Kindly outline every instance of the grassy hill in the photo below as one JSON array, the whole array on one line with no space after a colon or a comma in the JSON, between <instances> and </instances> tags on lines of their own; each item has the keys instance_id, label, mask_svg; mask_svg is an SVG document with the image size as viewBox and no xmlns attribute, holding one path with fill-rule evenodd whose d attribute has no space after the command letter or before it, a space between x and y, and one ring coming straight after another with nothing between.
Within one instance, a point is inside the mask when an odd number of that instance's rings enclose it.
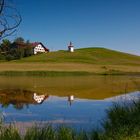
<instances>
[{"instance_id":1,"label":"grassy hill","mask_svg":"<svg viewBox=\"0 0 140 140\"><path fill-rule=\"evenodd\" d=\"M76 49L75 52L71 53L67 51L59 51L36 55L18 60L15 60L7 62L1 62L0 65L0 74L3 75L47 75L72 75L103 74L131 74L140 75L140 56L138 56L121 52L107 49L103 48L83 48L79 49Z\"/></svg>"},{"instance_id":2,"label":"grassy hill","mask_svg":"<svg viewBox=\"0 0 140 140\"><path fill-rule=\"evenodd\" d=\"M74 53L72 53L65 51L61 51L51 52L47 54L42 54L33 56L16 61L19 62L50 62L61 63L65 62L80 63L98 64L102 64L104 65L108 64L115 65L123 65L121 64L130 65L140 65L140 56L133 55L121 52L116 51L103 48L84 48L80 49L76 49Z\"/></svg>"}]
</instances>

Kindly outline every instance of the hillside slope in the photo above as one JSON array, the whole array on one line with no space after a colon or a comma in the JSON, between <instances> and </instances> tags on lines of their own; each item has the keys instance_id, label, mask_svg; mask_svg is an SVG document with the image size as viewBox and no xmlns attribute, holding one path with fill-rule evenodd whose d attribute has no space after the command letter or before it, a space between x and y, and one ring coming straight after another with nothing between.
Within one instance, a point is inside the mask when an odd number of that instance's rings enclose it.
<instances>
[{"instance_id":1,"label":"hillside slope","mask_svg":"<svg viewBox=\"0 0 140 140\"><path fill-rule=\"evenodd\" d=\"M107 49L103 48L84 48L80 49L76 49L74 53L72 53L65 51L60 51L52 52L45 54L41 54L22 59L17 61L18 62L48 62L63 63L67 62L80 63L99 64L106 65L106 64L111 65L140 65L140 56L133 55L117 51Z\"/></svg>"}]
</instances>

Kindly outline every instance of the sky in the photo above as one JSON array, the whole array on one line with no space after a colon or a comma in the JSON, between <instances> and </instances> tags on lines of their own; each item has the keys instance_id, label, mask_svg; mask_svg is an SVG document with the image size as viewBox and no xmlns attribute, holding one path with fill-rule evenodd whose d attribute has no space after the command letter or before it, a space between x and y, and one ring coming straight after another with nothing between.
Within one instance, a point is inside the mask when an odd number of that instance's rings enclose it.
<instances>
[{"instance_id":1,"label":"sky","mask_svg":"<svg viewBox=\"0 0 140 140\"><path fill-rule=\"evenodd\" d=\"M26 40L30 40L32 42L37 41L41 42L52 51L59 50L66 50L68 45L71 40L75 48L92 47L103 47L116 50L140 55L140 0L13 0L22 17L22 22L16 34L13 38L21 36Z\"/></svg>"}]
</instances>

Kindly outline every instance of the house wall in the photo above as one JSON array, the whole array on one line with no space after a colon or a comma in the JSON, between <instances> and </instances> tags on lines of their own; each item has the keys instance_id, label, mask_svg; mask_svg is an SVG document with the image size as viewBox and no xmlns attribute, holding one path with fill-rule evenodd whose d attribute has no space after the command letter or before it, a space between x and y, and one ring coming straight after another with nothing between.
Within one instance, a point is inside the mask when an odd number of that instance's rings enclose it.
<instances>
[{"instance_id":1,"label":"house wall","mask_svg":"<svg viewBox=\"0 0 140 140\"><path fill-rule=\"evenodd\" d=\"M34 48L34 54L41 53L45 52L45 51L44 47L40 44L39 44L35 47Z\"/></svg>"}]
</instances>

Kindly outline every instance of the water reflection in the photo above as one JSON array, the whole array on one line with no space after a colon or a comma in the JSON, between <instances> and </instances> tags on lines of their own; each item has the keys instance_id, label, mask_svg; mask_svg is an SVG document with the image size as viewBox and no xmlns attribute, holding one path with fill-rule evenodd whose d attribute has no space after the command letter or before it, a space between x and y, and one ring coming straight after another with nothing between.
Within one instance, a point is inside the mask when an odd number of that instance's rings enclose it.
<instances>
[{"instance_id":1,"label":"water reflection","mask_svg":"<svg viewBox=\"0 0 140 140\"><path fill-rule=\"evenodd\" d=\"M140 97L139 92L135 93L133 92L140 91L140 77L120 76L110 76L106 77L102 76L89 76L79 77L53 77L49 78L37 77L0 77L0 108L1 112L5 115L6 122L10 122L14 121L19 122L24 122L41 121L55 123L65 123L72 124L76 125L80 127L83 125L83 127L88 126L86 127L93 126L99 126L100 122L105 116L106 109L112 106L113 101L125 102L131 99L136 99ZM131 93L133 94L123 94L125 93Z\"/></svg>"},{"instance_id":2,"label":"water reflection","mask_svg":"<svg viewBox=\"0 0 140 140\"><path fill-rule=\"evenodd\" d=\"M24 107L29 108L29 105L34 105L41 104L46 100L48 100L49 96L48 94L40 94L33 91L28 90L14 89L9 89L11 90L7 89L8 90L4 89L6 90L0 90L0 104L1 104L3 108L8 108L9 105L13 105L14 108L20 110L24 108ZM70 95L66 98L68 98L68 102L70 106L71 106L74 101L74 95Z\"/></svg>"},{"instance_id":3,"label":"water reflection","mask_svg":"<svg viewBox=\"0 0 140 140\"><path fill-rule=\"evenodd\" d=\"M74 95L69 95L68 97L68 101L71 107L73 100L74 102Z\"/></svg>"},{"instance_id":4,"label":"water reflection","mask_svg":"<svg viewBox=\"0 0 140 140\"><path fill-rule=\"evenodd\" d=\"M45 100L50 96L46 95L38 95L35 93L33 94L33 98L38 104L42 104L44 101Z\"/></svg>"},{"instance_id":5,"label":"water reflection","mask_svg":"<svg viewBox=\"0 0 140 140\"><path fill-rule=\"evenodd\" d=\"M91 76L61 77L29 77L31 78L27 77L22 76L24 77L0 77L0 88L1 90L6 89L10 90L13 89L17 89L31 91L35 91L33 92L42 95L40 94L48 93L51 95L56 96L65 97L69 95L73 95L77 98L84 99L95 99L99 100L119 95L130 92L134 92L135 91L140 90L140 77L133 76Z\"/></svg>"},{"instance_id":6,"label":"water reflection","mask_svg":"<svg viewBox=\"0 0 140 140\"><path fill-rule=\"evenodd\" d=\"M34 105L43 103L43 102L50 96L46 94L42 95L39 95L38 93L38 95L32 91L28 90L16 89L3 89L5 90L0 90L0 105L1 103L2 107L6 108L9 107L10 104L12 104L14 108L18 109L19 110L24 109L22 108L26 107L28 108L30 104L34 104Z\"/></svg>"}]
</instances>

